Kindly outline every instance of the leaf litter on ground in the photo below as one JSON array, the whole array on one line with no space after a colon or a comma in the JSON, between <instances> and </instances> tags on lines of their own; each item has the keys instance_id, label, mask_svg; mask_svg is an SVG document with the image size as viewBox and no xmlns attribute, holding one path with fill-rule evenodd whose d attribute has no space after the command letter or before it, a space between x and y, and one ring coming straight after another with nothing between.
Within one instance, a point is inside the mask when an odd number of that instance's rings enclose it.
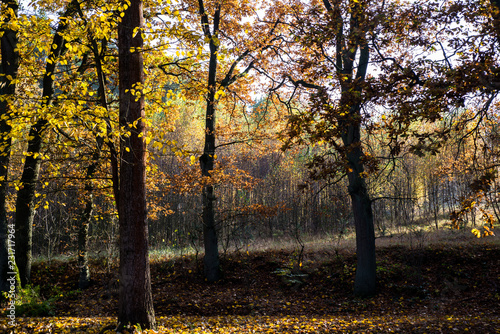
<instances>
[{"instance_id":1,"label":"leaf litter on ground","mask_svg":"<svg viewBox=\"0 0 500 334\"><path fill-rule=\"evenodd\" d=\"M193 256L189 256L153 261L151 267L155 308L159 333L383 333L391 332L408 333L500 333L500 244L495 240L479 244L446 246L435 245L416 249L403 246L380 247L377 251L378 265L379 293L374 297L362 299L353 297L352 288L355 270L355 254L350 251L331 252L322 250L306 252L300 262L293 252L282 250L249 253L245 252L228 254L222 257L224 280L214 284L206 283L202 277L202 262ZM33 285L39 285L41 297L52 300L53 317L31 317L16 313L16 326L10 326L5 316L0 319L0 333L113 333L118 304L117 267L108 272L102 261L95 260L92 267L93 283L87 290L77 291L78 273L75 261L45 263L41 262L33 266Z\"/></svg>"}]
</instances>

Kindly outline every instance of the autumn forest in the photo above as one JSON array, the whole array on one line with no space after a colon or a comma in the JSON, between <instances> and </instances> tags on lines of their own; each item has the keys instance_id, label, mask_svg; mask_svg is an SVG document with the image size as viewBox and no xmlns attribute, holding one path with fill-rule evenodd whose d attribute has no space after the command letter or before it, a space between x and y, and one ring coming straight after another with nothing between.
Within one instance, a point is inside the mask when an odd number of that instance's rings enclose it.
<instances>
[{"instance_id":1,"label":"autumn forest","mask_svg":"<svg viewBox=\"0 0 500 334\"><path fill-rule=\"evenodd\" d=\"M11 333L292 333L398 332L405 333L493 333L500 328L500 244L496 235L500 219L500 0L145 0L1 0L0 25L0 332Z\"/></svg>"}]
</instances>

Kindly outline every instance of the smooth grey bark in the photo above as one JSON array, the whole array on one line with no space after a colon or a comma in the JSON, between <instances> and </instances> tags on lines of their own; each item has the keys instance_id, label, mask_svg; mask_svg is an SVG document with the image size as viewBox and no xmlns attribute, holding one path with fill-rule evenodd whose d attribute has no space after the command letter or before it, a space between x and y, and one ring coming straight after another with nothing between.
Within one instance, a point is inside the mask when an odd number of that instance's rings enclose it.
<instances>
[{"instance_id":1,"label":"smooth grey bark","mask_svg":"<svg viewBox=\"0 0 500 334\"><path fill-rule=\"evenodd\" d=\"M9 122L12 118L12 99L15 93L17 75L19 66L19 53L17 49L18 42L17 31L9 29L1 29L3 34L0 40L1 55L0 82L0 95L2 98L0 101L0 292L8 291L11 284L7 281L9 269L8 224L6 209L6 199L8 188L8 173L12 141L11 136L11 126ZM17 19L18 4L16 0L1 1L14 12L14 17L8 19ZM12 244L12 249L15 250L15 244ZM15 242L13 239L10 243Z\"/></svg>"},{"instance_id":2,"label":"smooth grey bark","mask_svg":"<svg viewBox=\"0 0 500 334\"><path fill-rule=\"evenodd\" d=\"M118 27L119 67L119 91L120 105L119 110L120 126L129 129L129 124L136 122L137 126L130 128L131 134L127 137L122 137L121 148L119 191L118 207L120 239L119 238L120 262L118 327L122 328L126 326L139 324L142 329L155 328L155 318L153 306L148 248L148 231L146 205L146 171L145 160L146 144L142 136L145 132L144 114L144 96L136 97L131 91L137 83L142 86L144 80L143 57L142 53L143 41L141 32L134 34L134 29L143 29L143 5L141 0L131 0Z\"/></svg>"},{"instance_id":3,"label":"smooth grey bark","mask_svg":"<svg viewBox=\"0 0 500 334\"><path fill-rule=\"evenodd\" d=\"M49 121L42 117L35 124L30 127L27 154L20 182L20 188L17 195L16 204L15 229L16 251L16 261L19 271L21 283L23 287L28 284L30 280L32 253L32 228L35 211L35 191L39 176L39 172L41 163L41 159L38 155L41 151L43 140L43 136ZM43 109L50 105L53 98L54 90L54 82L53 75L55 71L57 59L66 50L65 43L62 33L67 29L67 22L74 15L76 10L77 0L73 0L67 7L65 12L61 17L56 31L53 38L51 51L47 57L53 61L46 63L45 73L43 78L42 89L42 101L39 109Z\"/></svg>"}]
</instances>

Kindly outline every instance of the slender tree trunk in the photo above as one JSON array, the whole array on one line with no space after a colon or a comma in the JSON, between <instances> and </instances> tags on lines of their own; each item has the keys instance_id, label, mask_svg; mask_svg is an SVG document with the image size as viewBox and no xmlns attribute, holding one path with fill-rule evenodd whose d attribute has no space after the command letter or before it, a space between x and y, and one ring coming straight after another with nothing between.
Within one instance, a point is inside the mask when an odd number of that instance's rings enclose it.
<instances>
[{"instance_id":1,"label":"slender tree trunk","mask_svg":"<svg viewBox=\"0 0 500 334\"><path fill-rule=\"evenodd\" d=\"M18 40L16 31L9 29L4 29L0 40L1 54L0 96L3 98L0 101L0 292L7 291L10 289L10 284L7 280L9 272L13 271L9 269L8 236L8 223L6 209L6 201L8 186L8 172L12 140L11 139L11 127L8 120L12 119L12 105L16 84L10 80L16 81L19 64L19 54L17 50ZM17 19L17 14L18 6L16 0L1 1L9 8L13 10L14 15L11 19ZM15 251L15 240L11 240L11 248ZM9 76L11 80L7 78Z\"/></svg>"},{"instance_id":2,"label":"slender tree trunk","mask_svg":"<svg viewBox=\"0 0 500 334\"><path fill-rule=\"evenodd\" d=\"M376 294L376 262L374 225L372 208L372 204L364 177L363 155L361 137L360 111L361 104L356 97L361 95L356 93L359 89L354 90L354 97L351 90L347 89L343 89L341 101L341 105L349 109L349 119L339 125L346 129L342 134L342 139L349 168L348 175L349 184L348 189L351 199L356 235L356 248L357 264L354 285L354 294L363 297ZM360 61L363 65L363 56L365 57L364 62L366 67L368 60L367 49L362 48ZM360 69L358 69L358 77L360 74Z\"/></svg>"},{"instance_id":3,"label":"slender tree trunk","mask_svg":"<svg viewBox=\"0 0 500 334\"><path fill-rule=\"evenodd\" d=\"M86 186L86 190L88 191L87 197L88 196L85 208L82 215L82 221L79 228L78 235L78 255L79 277L79 281L78 285L79 289L86 289L90 284L90 271L88 263L88 236L89 226L91 221L93 209L93 196L92 191L93 189Z\"/></svg>"},{"instance_id":4,"label":"slender tree trunk","mask_svg":"<svg viewBox=\"0 0 500 334\"><path fill-rule=\"evenodd\" d=\"M88 257L88 245L89 241L88 234L93 212L94 204L94 198L93 194L94 190L92 180L99 164L100 154L104 141L102 137L98 136L97 141L97 147L92 157L92 163L87 167L86 178L85 176L86 182L85 189L87 196L86 204L81 217L81 222L78 233L78 254L79 276L79 288L82 289L89 287L91 281Z\"/></svg>"},{"instance_id":5,"label":"slender tree trunk","mask_svg":"<svg viewBox=\"0 0 500 334\"><path fill-rule=\"evenodd\" d=\"M208 89L206 113L205 138L204 152L200 159L200 165L203 176L210 177L214 167L215 145L215 124L216 101L215 97L216 91L216 83L217 61L218 42L216 39L219 31L220 5L216 10L214 17L214 22L213 35L210 31L208 25L208 16L204 10L203 1L199 0L199 10L202 20L202 24L205 36L210 39L210 53L208 83ZM207 281L212 282L219 280L221 277L218 249L217 226L215 219L215 205L216 199L214 195L214 189L212 185L205 185L202 194L203 212L202 216L203 222L204 246L205 250L204 263L204 271Z\"/></svg>"},{"instance_id":6,"label":"slender tree trunk","mask_svg":"<svg viewBox=\"0 0 500 334\"><path fill-rule=\"evenodd\" d=\"M348 135L345 136L344 142L349 151L347 155L350 168L352 171L348 173L349 187L349 192L352 202L352 206L356 235L356 247L357 263L354 287L354 293L358 296L366 296L373 295L376 291L376 269L375 240L372 205L363 175L364 170L362 162L362 152L360 146L360 126L349 127Z\"/></svg>"},{"instance_id":7,"label":"slender tree trunk","mask_svg":"<svg viewBox=\"0 0 500 334\"><path fill-rule=\"evenodd\" d=\"M357 263L354 287L354 294L358 296L368 296L376 293L376 263L374 227L372 205L364 177L363 155L361 137L361 123L362 85L366 76L369 59L369 49L366 34L367 25L365 13L367 4L360 1L350 1L351 11L349 21L349 33L344 33L344 20L338 3L327 0L323 0L325 7L337 24L336 53L336 65L341 91L340 104L340 113L347 116L342 116L338 119L343 145L343 153L347 161L349 183L348 190L351 197L356 235ZM354 61L359 50L359 57L356 71Z\"/></svg>"},{"instance_id":8,"label":"slender tree trunk","mask_svg":"<svg viewBox=\"0 0 500 334\"><path fill-rule=\"evenodd\" d=\"M48 121L42 117L42 118L30 127L27 154L21 178L21 185L17 195L15 224L16 230L15 236L16 242L16 262L20 273L21 285L24 287L30 280L32 249L32 228L35 210L35 191L38 180L41 161L39 154L43 143L43 137ZM60 17L60 21L52 42L53 46L48 57L51 61L47 62L43 82L42 102L40 108L42 110L50 105L54 92L54 81L53 76L56 67L57 59L66 50L65 43L62 33L67 29L67 20L74 15L76 8L77 0L73 0L68 6L64 14Z\"/></svg>"},{"instance_id":9,"label":"slender tree trunk","mask_svg":"<svg viewBox=\"0 0 500 334\"><path fill-rule=\"evenodd\" d=\"M15 259L19 270L22 288L29 283L30 279L32 252L32 227L34 218L35 194L36 184L38 180L41 161L40 157L35 158L33 155L27 155L21 179L21 187L17 194L16 205L15 227L16 253ZM28 154L40 153L42 142L42 133L47 122L43 120L31 127L29 134L30 140L28 146Z\"/></svg>"},{"instance_id":10,"label":"slender tree trunk","mask_svg":"<svg viewBox=\"0 0 500 334\"><path fill-rule=\"evenodd\" d=\"M144 97L134 95L131 91L137 84L142 86L144 82L143 57L142 52L143 42L141 31L134 33L134 29L143 29L143 5L141 0L131 0L118 27L119 67L120 126L130 130L130 136L122 138L120 169L119 194L118 206L120 238L119 242L120 252L120 285L118 318L119 328L125 326L139 324L142 329L155 328L155 318L153 306L148 248L148 233L146 203L146 188L145 157L146 145L144 140L145 128ZM132 123L137 125L129 128Z\"/></svg>"},{"instance_id":11,"label":"slender tree trunk","mask_svg":"<svg viewBox=\"0 0 500 334\"><path fill-rule=\"evenodd\" d=\"M348 173L349 185L349 193L351 197L356 235L356 247L357 263L355 280L354 285L354 293L358 296L368 296L376 294L376 263L374 226L372 208L372 204L363 174L364 170L362 160L363 154L361 149L360 132L360 125L354 125L349 127L344 140L344 145L348 151L347 156L349 166L351 171Z\"/></svg>"},{"instance_id":12,"label":"slender tree trunk","mask_svg":"<svg viewBox=\"0 0 500 334\"><path fill-rule=\"evenodd\" d=\"M90 284L90 271L88 261L88 232L91 221L94 204L93 197L94 188L91 181L100 163L101 155L101 151L104 144L104 139L101 134L97 134L96 143L97 141L97 147L92 157L92 162L87 168L85 189L88 195L85 207L82 216L82 221L79 230L78 238L79 270L79 289L87 288ZM93 32L89 30L89 38L91 43L91 47L94 57L96 73L98 80L98 89L99 105L108 111L108 105L106 93L106 81L104 72L102 66L102 56L106 49L106 40L103 40L101 53L99 47ZM116 150L112 138L108 138L108 144L111 154L111 158L113 189L116 201L119 197L118 190L118 167ZM80 3L78 6L78 12L85 25L88 26L87 21L81 9ZM109 119L106 119L108 134L112 128L109 123Z\"/></svg>"}]
</instances>

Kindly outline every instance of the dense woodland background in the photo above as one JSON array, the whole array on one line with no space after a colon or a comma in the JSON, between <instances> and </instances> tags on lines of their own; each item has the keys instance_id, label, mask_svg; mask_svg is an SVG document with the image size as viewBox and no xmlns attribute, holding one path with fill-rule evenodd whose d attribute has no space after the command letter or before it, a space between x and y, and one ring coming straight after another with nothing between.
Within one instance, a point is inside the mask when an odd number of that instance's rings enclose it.
<instances>
[{"instance_id":1,"label":"dense woodland background","mask_svg":"<svg viewBox=\"0 0 500 334\"><path fill-rule=\"evenodd\" d=\"M256 71L249 73L241 85L228 93L218 104L218 144L217 221L222 244L226 247L241 247L256 239L273 239L328 235L334 238L352 232L352 216L346 180L311 181L309 165L314 157L328 152L326 145L302 144L283 151L290 109L280 103L275 95L265 95L266 80ZM99 114L96 97L97 84L92 59L78 35L72 38L86 62L67 50L57 75L55 98L58 102L48 110L37 109L37 85L31 86L43 73L44 54L51 44L50 23L55 19L54 8L47 8L42 3L27 8L21 16L23 36L43 27L47 30L35 40L21 40L21 63L12 135L14 139L10 168L7 209L8 220L12 222L15 212L14 203L26 154L27 126L44 112L54 125L47 132L41 153L43 160L37 190L36 212L33 225L33 254L47 258L75 254L79 226L85 202L85 174L97 147L95 131L102 131L103 117L114 122L111 114ZM440 228L469 196L471 183L483 175L485 165L495 169L495 152L498 135L497 111L493 102L485 114L480 104L453 108L453 112L434 122L418 122L411 127L426 131L458 123L461 118L472 118L467 126L452 132L435 144L441 146L438 152L425 152L419 155L409 154L418 139L410 138L397 156L388 154L391 147L382 128L375 133L366 133L366 152L375 157L388 157L377 161L377 171L369 174L367 180L372 198L377 235L383 236L396 230L410 230L414 228ZM204 119L203 99L193 99L197 93L195 83L187 81L205 68L193 65L189 54L198 40L177 42L151 50L148 78L152 91L146 95L149 127L148 200L151 248L200 248L201 232L198 159L203 145ZM116 239L117 221L113 201L108 151L101 148L98 175L92 181L98 189L89 232L90 248L96 253L109 251ZM498 221L500 212L496 177L479 203L466 212L460 227L477 227L483 225L483 213ZM113 44L107 46L108 93L111 105L117 102L113 85ZM160 44L153 38L169 37L172 31L165 31L164 23L152 19L156 32L151 38L153 44ZM381 110L374 112L375 123L386 122ZM105 13L98 12L88 14L97 21ZM224 53L235 52L230 43ZM307 106L303 104L298 112L307 112ZM441 53L434 62L442 64ZM158 64L160 52L165 64ZM242 24L241 29L250 27L249 23ZM431 42L427 49L436 48ZM200 58L204 50L198 48ZM172 73L164 71L168 65ZM255 91L256 85L264 88ZM69 59L78 61L72 65Z\"/></svg>"},{"instance_id":2,"label":"dense woodland background","mask_svg":"<svg viewBox=\"0 0 500 334\"><path fill-rule=\"evenodd\" d=\"M262 244L291 243L297 252L300 266L307 241L322 239L334 249L344 240L353 238L361 220L374 228L375 239L405 234L417 242L433 230L466 229L478 237L494 237L494 227L500 220L500 182L498 178L500 60L500 5L497 0L455 1L299 1L194 0L184 1L22 1L5 0L1 2L2 71L0 75L0 146L3 150L0 172L2 259L6 259L7 231L16 230L16 259L23 287L30 282L31 262L78 258L79 287L90 286L93 258L106 258L109 272L119 257L118 181L134 138L146 145L145 164L148 238L152 253L209 255L218 269L218 253L245 252ZM122 91L123 66L118 74L119 54L142 56L144 78ZM136 44L125 51L116 34L133 13L141 16L129 39ZM144 116L129 122L122 113L124 93L141 103ZM210 282L220 280L220 270L210 273L205 262L205 274ZM352 207L363 208L363 219ZM371 295L375 285L364 294Z\"/></svg>"}]
</instances>

